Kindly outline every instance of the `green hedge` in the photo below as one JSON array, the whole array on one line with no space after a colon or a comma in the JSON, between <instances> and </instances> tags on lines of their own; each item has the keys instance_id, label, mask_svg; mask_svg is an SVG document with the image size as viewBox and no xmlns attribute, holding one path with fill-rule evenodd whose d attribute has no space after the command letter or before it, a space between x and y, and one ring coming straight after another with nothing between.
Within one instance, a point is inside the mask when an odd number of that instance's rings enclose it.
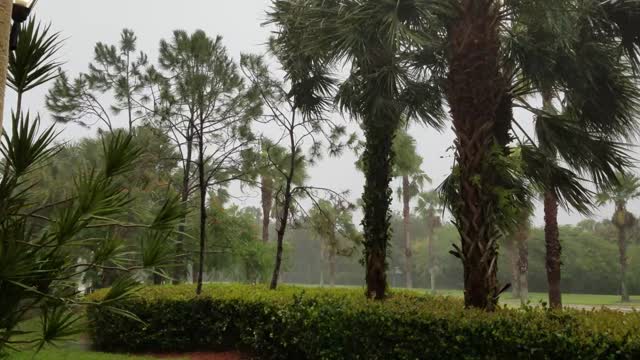
<instances>
[{"instance_id":1,"label":"green hedge","mask_svg":"<svg viewBox=\"0 0 640 360\"><path fill-rule=\"evenodd\" d=\"M321 289L284 287L277 291L270 291L260 286L232 285L206 285L202 296L195 297L193 285L145 287L136 298L118 306L137 315L144 323L114 313L105 308L91 307L88 311L91 338L98 350L132 352L170 352L236 349L259 355L259 359L640 359L640 313L622 314L610 311L582 312L578 311L512 310L503 309L493 314L464 309L460 300L405 292L395 293L383 303L365 300L362 290L344 289L325 290ZM98 292L91 297L98 298L105 292Z\"/></svg>"}]
</instances>

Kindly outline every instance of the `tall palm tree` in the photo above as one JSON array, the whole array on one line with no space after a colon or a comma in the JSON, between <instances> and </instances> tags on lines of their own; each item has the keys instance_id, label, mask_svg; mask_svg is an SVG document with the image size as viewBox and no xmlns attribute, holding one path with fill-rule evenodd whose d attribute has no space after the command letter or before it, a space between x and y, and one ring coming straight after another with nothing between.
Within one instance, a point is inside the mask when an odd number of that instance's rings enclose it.
<instances>
[{"instance_id":1,"label":"tall palm tree","mask_svg":"<svg viewBox=\"0 0 640 360\"><path fill-rule=\"evenodd\" d=\"M628 247L630 230L634 228L638 221L636 217L626 209L629 201L640 197L640 178L634 174L626 173L620 173L618 176L618 182L606 189L598 195L598 202L602 205L610 202L615 205L615 211L611 221L618 233L619 260L620 262L620 286L621 300L629 303L630 299L626 284L626 272L628 264L627 247Z\"/></svg>"},{"instance_id":2,"label":"tall palm tree","mask_svg":"<svg viewBox=\"0 0 640 360\"><path fill-rule=\"evenodd\" d=\"M487 274L487 286L472 286L480 291L468 289L467 305L493 309L496 300L495 267L495 237L499 228L513 226L515 218L508 219L509 208L517 207L518 196L506 202L505 195L519 193L503 180L515 171L545 193L550 305L560 307L560 249L558 238L557 213L559 205L570 206L586 213L592 203L590 193L580 180L585 174L600 183L612 178L616 172L630 164L620 141L635 129L633 116L638 104L637 88L630 73L637 61L640 28L636 27L640 5L633 1L539 1L535 2L459 1L454 5L446 1L436 1L433 12L443 24L433 37L444 31L447 35L446 64L441 66L447 69L449 76L447 93L457 137L457 154L454 176L445 188L457 191L453 208L462 239L462 248L455 251L465 264L465 280L482 284L482 279L473 279L479 273ZM529 110L536 116L536 136L529 135L513 116L513 107ZM516 170L501 158L509 153L509 143L516 138L521 144L522 167ZM528 100L535 95L544 97L544 108L532 107ZM561 111L554 112L549 105L558 100L556 94L563 94ZM464 77L468 73L474 73L474 77ZM478 257L484 261L476 264Z\"/></svg>"},{"instance_id":3,"label":"tall palm tree","mask_svg":"<svg viewBox=\"0 0 640 360\"><path fill-rule=\"evenodd\" d=\"M0 3L0 135L2 135L3 127L4 102L5 94L5 86L8 73L8 68L10 41L9 41L12 23L11 22L13 6L13 0L1 0Z\"/></svg>"},{"instance_id":4,"label":"tall palm tree","mask_svg":"<svg viewBox=\"0 0 640 360\"><path fill-rule=\"evenodd\" d=\"M405 285L408 289L413 287L413 277L412 252L410 228L411 214L411 209L410 205L411 201L421 190L425 182L431 182L430 178L421 170L422 158L417 154L415 140L404 129L400 129L396 135L393 145L393 150L396 157L394 168L394 175L401 178L403 184L397 189L398 197L402 202L403 206L403 230L404 244L405 266L404 270L405 276Z\"/></svg>"},{"instance_id":5,"label":"tall palm tree","mask_svg":"<svg viewBox=\"0 0 640 360\"><path fill-rule=\"evenodd\" d=\"M435 260L434 245L434 236L435 230L441 226L442 222L440 214L443 212L442 205L443 205L438 192L433 190L428 192L423 192L419 194L415 211L422 217L427 229L427 248L428 254L427 267L430 278L430 285L431 293L435 295L436 289L436 285L437 265Z\"/></svg>"},{"instance_id":6,"label":"tall palm tree","mask_svg":"<svg viewBox=\"0 0 640 360\"><path fill-rule=\"evenodd\" d=\"M414 29L414 25L420 21L420 10L412 0L403 2L344 0L328 2L320 0L275 0L270 15L270 21L277 25L277 42L282 43L283 49L300 57L332 64L347 62L351 68L348 78L339 85L336 99L341 109L359 120L366 138L363 154L363 167L365 175L365 184L363 197L364 259L366 270L367 296L376 299L384 299L387 289L387 248L390 237L390 226L391 182L394 158L393 149L393 138L400 125L403 114L410 119L418 118L426 123L437 126L442 115L441 97L433 96L431 78L423 76L419 78L404 65L409 60L401 45L410 41L417 46L424 45ZM291 72L286 65L284 71Z\"/></svg>"}]
</instances>

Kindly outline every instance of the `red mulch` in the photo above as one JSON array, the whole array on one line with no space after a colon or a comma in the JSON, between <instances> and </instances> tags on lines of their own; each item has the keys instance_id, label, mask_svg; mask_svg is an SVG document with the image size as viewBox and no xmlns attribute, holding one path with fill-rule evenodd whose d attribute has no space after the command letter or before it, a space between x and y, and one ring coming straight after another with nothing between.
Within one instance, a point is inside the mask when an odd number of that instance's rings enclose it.
<instances>
[{"instance_id":1,"label":"red mulch","mask_svg":"<svg viewBox=\"0 0 640 360\"><path fill-rule=\"evenodd\" d=\"M152 356L159 358L165 359L186 358L193 360L242 360L246 358L241 353L235 352L212 353L200 352L194 352L196 353L176 354L153 354Z\"/></svg>"}]
</instances>

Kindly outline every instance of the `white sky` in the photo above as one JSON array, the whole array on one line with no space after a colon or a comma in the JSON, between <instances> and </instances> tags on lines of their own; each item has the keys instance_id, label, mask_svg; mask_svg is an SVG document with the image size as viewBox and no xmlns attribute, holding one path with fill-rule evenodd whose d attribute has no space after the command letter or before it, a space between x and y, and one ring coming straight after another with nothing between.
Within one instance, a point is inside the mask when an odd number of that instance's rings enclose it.
<instances>
[{"instance_id":1,"label":"white sky","mask_svg":"<svg viewBox=\"0 0 640 360\"><path fill-rule=\"evenodd\" d=\"M170 37L173 30L178 29L190 31L202 29L212 36L220 34L230 53L238 59L241 52L261 53L265 50L262 45L269 35L269 29L261 27L271 0L192 0L188 1L166 0L40 0L35 11L38 18L51 23L54 30L61 31L66 41L60 57L65 62L64 69L73 76L87 70L87 65L92 58L94 44L99 41L111 44L117 43L122 29L126 27L135 31L138 37L138 49L146 52L153 63L157 57L157 49L160 39ZM423 170L433 178L435 186L441 182L448 172L452 162L452 154L446 150L452 144L453 138L451 131L440 134L433 130L422 127L413 127L409 133L417 140L419 154L424 157ZM354 155L347 153L340 159L326 159L310 171L311 184L340 191L349 190L354 200L362 193L363 177L354 167ZM39 112L45 123L49 124L51 118L44 106L44 99L48 86L46 85L25 95L25 105L32 112ZM75 125L59 125L65 139L74 139L94 134L96 129L87 130ZM576 223L582 219L580 215L561 212L560 223ZM9 118L11 107L15 102L15 94L9 90L6 101L5 119ZM595 214L594 219L610 218L612 207L604 207ZM246 205L258 205L258 193L246 197ZM632 212L640 215L640 202L636 201L629 206ZM543 224L543 214L539 209L534 220L535 224ZM527 114L517 113L516 117L524 123L530 122ZM399 205L395 199L394 209L399 210Z\"/></svg>"}]
</instances>

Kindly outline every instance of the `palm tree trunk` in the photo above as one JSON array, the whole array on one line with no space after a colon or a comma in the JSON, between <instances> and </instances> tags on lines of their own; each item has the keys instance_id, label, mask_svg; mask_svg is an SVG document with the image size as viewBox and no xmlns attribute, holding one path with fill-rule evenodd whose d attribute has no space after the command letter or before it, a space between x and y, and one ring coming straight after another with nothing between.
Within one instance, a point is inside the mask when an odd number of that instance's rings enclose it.
<instances>
[{"instance_id":1,"label":"palm tree trunk","mask_svg":"<svg viewBox=\"0 0 640 360\"><path fill-rule=\"evenodd\" d=\"M410 234L410 182L409 177L405 175L402 178L403 186L402 184L403 212L404 239L405 269L405 288L413 288L412 267L412 254Z\"/></svg>"},{"instance_id":2,"label":"palm tree trunk","mask_svg":"<svg viewBox=\"0 0 640 360\"><path fill-rule=\"evenodd\" d=\"M523 305L528 303L529 292L528 289L528 224L520 224L517 234L517 244L518 262L517 260L518 270L519 294L521 302Z\"/></svg>"},{"instance_id":3,"label":"palm tree trunk","mask_svg":"<svg viewBox=\"0 0 640 360\"><path fill-rule=\"evenodd\" d=\"M271 210L273 203L273 180L270 178L262 175L261 180L261 192L262 214L262 239L265 243L269 241L269 230L270 222Z\"/></svg>"},{"instance_id":4,"label":"palm tree trunk","mask_svg":"<svg viewBox=\"0 0 640 360\"><path fill-rule=\"evenodd\" d=\"M174 270L172 284L178 284L187 279L187 270L185 261L184 240L185 226L187 219L188 202L191 183L190 181L191 169L191 161L193 149L193 139L187 139L186 145L187 147L186 157L183 172L183 177L181 193L181 200L183 208L185 214L178 228L178 237L176 243L176 264Z\"/></svg>"},{"instance_id":5,"label":"palm tree trunk","mask_svg":"<svg viewBox=\"0 0 640 360\"><path fill-rule=\"evenodd\" d=\"M506 246L509 257L511 268L511 282L512 298L516 299L520 298L520 275L518 263L518 259L519 259L516 247L516 242L511 236L506 241Z\"/></svg>"},{"instance_id":6,"label":"palm tree trunk","mask_svg":"<svg viewBox=\"0 0 640 360\"><path fill-rule=\"evenodd\" d=\"M430 281L430 287L431 293L435 295L436 291L435 263L434 248L434 221L432 221L427 232L427 249L428 253L427 260L427 268L429 273Z\"/></svg>"},{"instance_id":7,"label":"palm tree trunk","mask_svg":"<svg viewBox=\"0 0 640 360\"><path fill-rule=\"evenodd\" d=\"M505 92L505 84L499 72L499 40L498 33L499 13L498 4L493 0L462 0L460 6L460 13L449 29L450 56L447 92L456 136L456 160L459 170L459 188L460 204L454 213L462 244L460 251L464 270L465 306L493 311L496 307L499 293L497 282L496 202L492 192L497 180L495 170L490 168L491 149L496 140L493 136L497 112Z\"/></svg>"},{"instance_id":8,"label":"palm tree trunk","mask_svg":"<svg viewBox=\"0 0 640 360\"><path fill-rule=\"evenodd\" d=\"M549 306L554 309L562 309L561 289L560 285L561 279L561 245L559 239L559 231L557 218L558 210L558 201L554 192L546 191L544 201L545 225L546 266L548 285Z\"/></svg>"},{"instance_id":9,"label":"palm tree trunk","mask_svg":"<svg viewBox=\"0 0 640 360\"><path fill-rule=\"evenodd\" d=\"M620 280L621 302L629 302L630 300L626 284L626 275L628 262L627 251L626 231L624 227L618 227L618 244L619 250L620 272Z\"/></svg>"},{"instance_id":10,"label":"palm tree trunk","mask_svg":"<svg viewBox=\"0 0 640 360\"><path fill-rule=\"evenodd\" d=\"M0 136L2 135L3 129L4 101L5 97L6 81L8 73L8 66L10 41L9 41L11 29L11 20L13 5L13 0L0 0Z\"/></svg>"},{"instance_id":11,"label":"palm tree trunk","mask_svg":"<svg viewBox=\"0 0 640 360\"><path fill-rule=\"evenodd\" d=\"M329 279L330 287L335 287L336 281L336 253L335 249L331 249L329 253L329 260L328 258L329 265Z\"/></svg>"},{"instance_id":12,"label":"palm tree trunk","mask_svg":"<svg viewBox=\"0 0 640 360\"><path fill-rule=\"evenodd\" d=\"M389 185L391 181L393 154L392 146L395 129L386 128L384 124L369 119L368 124L370 129L366 130L367 138L365 149L364 160L365 184L363 196L363 205L364 217L363 221L364 237L364 256L366 271L367 297L380 300L386 296L387 284L386 263L387 247L390 237L390 218L391 192ZM388 125L392 125L393 121L388 121Z\"/></svg>"}]
</instances>

